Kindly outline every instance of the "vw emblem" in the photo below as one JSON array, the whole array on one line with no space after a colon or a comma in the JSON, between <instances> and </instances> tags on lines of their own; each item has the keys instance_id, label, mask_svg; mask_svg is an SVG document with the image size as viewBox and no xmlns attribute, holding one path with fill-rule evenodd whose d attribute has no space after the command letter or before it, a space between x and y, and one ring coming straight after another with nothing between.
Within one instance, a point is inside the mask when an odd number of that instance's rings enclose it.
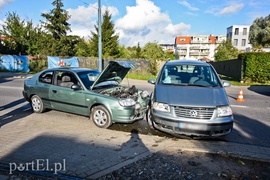
<instances>
[{"instance_id":1,"label":"vw emblem","mask_svg":"<svg viewBox=\"0 0 270 180\"><path fill-rule=\"evenodd\" d=\"M191 117L196 117L197 115L197 111L195 110L190 110L189 114L190 114Z\"/></svg>"}]
</instances>

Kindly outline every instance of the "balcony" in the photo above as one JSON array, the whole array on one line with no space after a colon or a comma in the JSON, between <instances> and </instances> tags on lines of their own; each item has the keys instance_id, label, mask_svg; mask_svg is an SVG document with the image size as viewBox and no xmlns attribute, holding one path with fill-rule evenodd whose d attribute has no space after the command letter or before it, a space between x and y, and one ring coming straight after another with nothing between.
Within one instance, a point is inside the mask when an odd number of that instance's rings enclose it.
<instances>
[{"instance_id":1,"label":"balcony","mask_svg":"<svg viewBox=\"0 0 270 180\"><path fill-rule=\"evenodd\" d=\"M191 44L207 44L211 42L208 40L191 40Z\"/></svg>"},{"instance_id":2,"label":"balcony","mask_svg":"<svg viewBox=\"0 0 270 180\"><path fill-rule=\"evenodd\" d=\"M195 50L200 50L204 49L208 50L211 49L207 46L191 46L190 49Z\"/></svg>"},{"instance_id":3,"label":"balcony","mask_svg":"<svg viewBox=\"0 0 270 180\"><path fill-rule=\"evenodd\" d=\"M207 51L193 51L189 53L191 54L189 55L193 55L194 57L194 55L201 56L207 56L211 53Z\"/></svg>"},{"instance_id":4,"label":"balcony","mask_svg":"<svg viewBox=\"0 0 270 180\"><path fill-rule=\"evenodd\" d=\"M178 50L178 54L181 55L187 55L187 53L188 52L184 51L179 52Z\"/></svg>"}]
</instances>

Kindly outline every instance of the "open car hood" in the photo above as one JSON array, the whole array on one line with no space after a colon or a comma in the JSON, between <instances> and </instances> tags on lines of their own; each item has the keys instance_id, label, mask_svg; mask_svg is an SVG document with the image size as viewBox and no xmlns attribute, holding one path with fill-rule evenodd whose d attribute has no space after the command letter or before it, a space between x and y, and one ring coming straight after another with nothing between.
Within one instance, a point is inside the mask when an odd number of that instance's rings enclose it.
<instances>
[{"instance_id":1,"label":"open car hood","mask_svg":"<svg viewBox=\"0 0 270 180\"><path fill-rule=\"evenodd\" d=\"M108 81L115 81L119 84L120 84L130 69L135 67L135 63L134 62L120 61L109 61L108 65L107 65L97 78L91 87L92 90L97 84Z\"/></svg>"}]
</instances>

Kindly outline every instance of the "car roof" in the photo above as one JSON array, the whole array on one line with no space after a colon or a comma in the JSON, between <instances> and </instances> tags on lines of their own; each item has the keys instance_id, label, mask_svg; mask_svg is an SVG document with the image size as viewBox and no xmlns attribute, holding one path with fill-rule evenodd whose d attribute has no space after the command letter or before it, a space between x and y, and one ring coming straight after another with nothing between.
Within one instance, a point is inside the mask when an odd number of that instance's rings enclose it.
<instances>
[{"instance_id":1,"label":"car roof","mask_svg":"<svg viewBox=\"0 0 270 180\"><path fill-rule=\"evenodd\" d=\"M192 60L168 60L166 63L166 65L197 65L210 66L210 64L204 61Z\"/></svg>"}]
</instances>

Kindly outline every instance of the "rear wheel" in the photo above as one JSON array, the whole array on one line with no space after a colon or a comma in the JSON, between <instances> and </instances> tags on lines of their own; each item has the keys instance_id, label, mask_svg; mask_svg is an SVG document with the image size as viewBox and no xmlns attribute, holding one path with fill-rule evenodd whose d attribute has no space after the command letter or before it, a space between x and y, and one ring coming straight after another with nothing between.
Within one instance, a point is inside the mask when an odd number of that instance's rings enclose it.
<instances>
[{"instance_id":1,"label":"rear wheel","mask_svg":"<svg viewBox=\"0 0 270 180\"><path fill-rule=\"evenodd\" d=\"M31 97L31 104L32 108L35 113L41 113L45 111L45 110L43 102L39 96L35 95Z\"/></svg>"},{"instance_id":2,"label":"rear wheel","mask_svg":"<svg viewBox=\"0 0 270 180\"><path fill-rule=\"evenodd\" d=\"M103 106L100 105L98 106L93 107L91 112L90 116L96 126L102 128L107 128L111 126L112 124L112 122L110 114L107 109Z\"/></svg>"}]
</instances>

